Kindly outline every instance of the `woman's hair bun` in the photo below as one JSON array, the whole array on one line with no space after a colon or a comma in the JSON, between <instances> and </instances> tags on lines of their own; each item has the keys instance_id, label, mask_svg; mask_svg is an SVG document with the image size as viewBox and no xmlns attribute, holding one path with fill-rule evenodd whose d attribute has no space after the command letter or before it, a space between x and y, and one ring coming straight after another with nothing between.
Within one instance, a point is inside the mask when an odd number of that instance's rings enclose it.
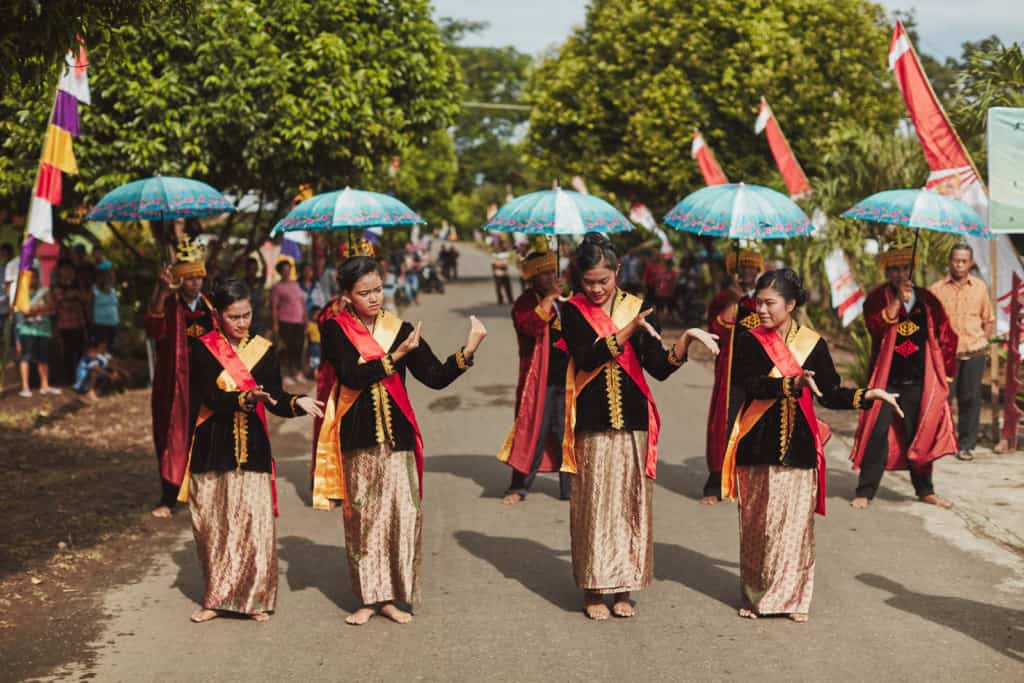
<instances>
[{"instance_id":1,"label":"woman's hair bun","mask_svg":"<svg viewBox=\"0 0 1024 683\"><path fill-rule=\"evenodd\" d=\"M602 247L609 246L611 245L611 241L605 234L597 232L587 232L584 236L583 243L587 244L591 244Z\"/></svg>"}]
</instances>

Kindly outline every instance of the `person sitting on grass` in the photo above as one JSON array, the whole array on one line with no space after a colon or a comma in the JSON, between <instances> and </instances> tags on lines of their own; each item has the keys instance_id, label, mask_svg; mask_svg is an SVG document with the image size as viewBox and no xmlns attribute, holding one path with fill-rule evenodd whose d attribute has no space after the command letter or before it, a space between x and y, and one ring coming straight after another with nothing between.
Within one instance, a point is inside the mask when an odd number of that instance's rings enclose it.
<instances>
[{"instance_id":1,"label":"person sitting on grass","mask_svg":"<svg viewBox=\"0 0 1024 683\"><path fill-rule=\"evenodd\" d=\"M73 389L88 402L94 402L100 399L96 389L104 389L112 384L114 373L109 367L109 358L104 352L105 342L97 340L92 340L86 346L84 353L77 366Z\"/></svg>"}]
</instances>

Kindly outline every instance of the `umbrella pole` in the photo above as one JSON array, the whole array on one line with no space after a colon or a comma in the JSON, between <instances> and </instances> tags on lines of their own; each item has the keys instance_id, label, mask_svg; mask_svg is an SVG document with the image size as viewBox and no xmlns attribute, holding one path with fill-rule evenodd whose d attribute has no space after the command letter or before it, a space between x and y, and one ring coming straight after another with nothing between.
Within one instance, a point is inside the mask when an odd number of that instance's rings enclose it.
<instances>
[{"instance_id":1,"label":"umbrella pole","mask_svg":"<svg viewBox=\"0 0 1024 683\"><path fill-rule=\"evenodd\" d=\"M915 237L912 250L912 254L910 268L910 278L912 282L916 263L916 255L918 243L920 232L920 228L915 228Z\"/></svg>"}]
</instances>

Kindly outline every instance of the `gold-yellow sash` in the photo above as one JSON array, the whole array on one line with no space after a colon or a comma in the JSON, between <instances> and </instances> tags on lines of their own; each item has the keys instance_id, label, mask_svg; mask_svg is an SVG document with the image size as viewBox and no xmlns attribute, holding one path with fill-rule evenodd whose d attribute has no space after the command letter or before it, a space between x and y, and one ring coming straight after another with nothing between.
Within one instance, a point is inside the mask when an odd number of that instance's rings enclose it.
<instances>
[{"instance_id":1,"label":"gold-yellow sash","mask_svg":"<svg viewBox=\"0 0 1024 683\"><path fill-rule=\"evenodd\" d=\"M576 372L570 349L569 360L566 376L566 395L565 428L563 439L563 453L561 471L575 474L577 469L575 450L576 401L578 396L589 383L610 365L618 362L614 358L589 372ZM617 329L621 330L641 311L643 300L627 293L622 300L618 301L612 312L611 318ZM618 289L614 296L620 296ZM596 343L602 343L600 337Z\"/></svg>"},{"instance_id":2,"label":"gold-yellow sash","mask_svg":"<svg viewBox=\"0 0 1024 683\"><path fill-rule=\"evenodd\" d=\"M331 389L324 411L324 416L316 447L313 483L313 509L330 510L332 500L345 500L346 494L340 434L340 425L343 417L354 404L362 392L344 385L338 377ZM402 320L389 312L383 311L374 328L372 335L375 341L386 351L391 348L401 328ZM366 361L360 358L361 363Z\"/></svg>"},{"instance_id":3,"label":"gold-yellow sash","mask_svg":"<svg viewBox=\"0 0 1024 683\"><path fill-rule=\"evenodd\" d=\"M262 336L256 335L249 340L246 344L236 351L239 358L250 372L272 346L271 342ZM213 415L213 411L203 404L200 408L196 422L193 428L187 463L177 499L180 502L188 502L191 457L194 440L195 430ZM237 385L227 370L222 370L216 381L217 387L226 392L232 392L237 390Z\"/></svg>"},{"instance_id":4,"label":"gold-yellow sash","mask_svg":"<svg viewBox=\"0 0 1024 683\"><path fill-rule=\"evenodd\" d=\"M721 494L723 499L734 499L736 495L735 461L739 443L753 428L761 418L779 399L754 399L742 410L733 425L722 467ZM787 345L795 357L798 364L802 367L821 336L808 326L801 326L792 341ZM775 378L782 378L781 372L774 366L769 376Z\"/></svg>"}]
</instances>

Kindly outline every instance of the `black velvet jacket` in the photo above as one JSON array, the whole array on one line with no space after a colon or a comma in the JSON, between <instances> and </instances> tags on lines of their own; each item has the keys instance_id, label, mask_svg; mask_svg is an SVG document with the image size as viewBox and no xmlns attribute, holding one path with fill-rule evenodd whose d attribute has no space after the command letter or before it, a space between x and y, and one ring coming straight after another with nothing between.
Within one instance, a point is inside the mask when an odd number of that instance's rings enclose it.
<instances>
[{"instance_id":1,"label":"black velvet jacket","mask_svg":"<svg viewBox=\"0 0 1024 683\"><path fill-rule=\"evenodd\" d=\"M613 430L648 431L647 401L640 389L617 363L613 364L593 379L576 398L576 432L592 432ZM574 304L566 303L560 307L564 338L572 356L577 372L591 371L613 358L612 348L615 344L607 338L600 338ZM641 328L626 344L634 348L644 369L657 380L667 379L679 366L669 361L669 353L657 339ZM647 319L656 330L657 325L653 318ZM626 298L622 291L616 293L620 300Z\"/></svg>"},{"instance_id":2,"label":"black velvet jacket","mask_svg":"<svg viewBox=\"0 0 1024 683\"><path fill-rule=\"evenodd\" d=\"M815 468L817 463L816 454L812 432L797 402L801 392L811 389L794 389L792 378L775 378L769 376L774 366L767 353L755 337L745 329L738 328L732 356L731 386L742 391L745 397L744 410L754 399L778 399L739 444L736 459L737 466L766 465L784 465L800 468ZM868 407L869 401L863 400L864 389L843 389L825 340L821 337L801 367L815 372L814 379L822 394L817 402L832 410Z\"/></svg>"},{"instance_id":3,"label":"black velvet jacket","mask_svg":"<svg viewBox=\"0 0 1024 683\"><path fill-rule=\"evenodd\" d=\"M209 350L199 339L190 338L190 392L191 422L194 426L202 404L215 413L193 431L190 471L196 473L241 469L248 471L271 472L271 451L269 438L256 411L244 409L243 392L236 391L226 392L217 387L216 381L224 368ZM283 417L292 417L305 414L295 401L302 396L288 393L282 389L279 365L274 349L270 347L251 371L252 376L276 401L276 405L265 404L265 410Z\"/></svg>"},{"instance_id":4,"label":"black velvet jacket","mask_svg":"<svg viewBox=\"0 0 1024 683\"><path fill-rule=\"evenodd\" d=\"M386 357L366 363L359 363L360 354L335 320L327 320L321 325L323 359L332 365L339 382L348 387L363 391L341 421L341 450L370 448L382 443L390 443L395 450L413 450L415 446L415 434L412 426L380 382L392 372L398 372L404 385L407 369L420 382L433 389L444 389L470 366L460 351L441 362L422 338L417 348L396 362L391 362L390 355L413 331L413 325L404 321Z\"/></svg>"}]
</instances>

